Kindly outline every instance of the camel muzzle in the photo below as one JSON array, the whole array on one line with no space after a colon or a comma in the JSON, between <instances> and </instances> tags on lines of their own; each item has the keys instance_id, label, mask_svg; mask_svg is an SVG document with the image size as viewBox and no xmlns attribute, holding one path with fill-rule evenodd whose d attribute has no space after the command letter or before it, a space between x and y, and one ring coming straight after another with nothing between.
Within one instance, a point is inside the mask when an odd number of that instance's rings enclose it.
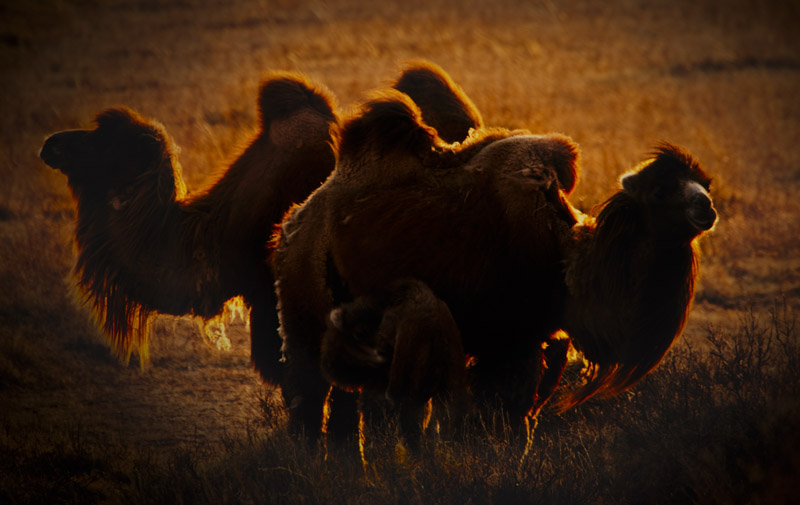
<instances>
[{"instance_id":1,"label":"camel muzzle","mask_svg":"<svg viewBox=\"0 0 800 505\"><path fill-rule=\"evenodd\" d=\"M710 198L706 194L698 193L691 198L691 205L687 211L687 217L694 227L699 231L703 231L711 229L716 221L717 217L716 211Z\"/></svg>"},{"instance_id":2,"label":"camel muzzle","mask_svg":"<svg viewBox=\"0 0 800 505\"><path fill-rule=\"evenodd\" d=\"M49 166L54 169L67 173L67 169L71 161L74 160L78 147L85 137L88 131L84 130L68 130L51 135L45 142L39 154L40 158Z\"/></svg>"}]
</instances>

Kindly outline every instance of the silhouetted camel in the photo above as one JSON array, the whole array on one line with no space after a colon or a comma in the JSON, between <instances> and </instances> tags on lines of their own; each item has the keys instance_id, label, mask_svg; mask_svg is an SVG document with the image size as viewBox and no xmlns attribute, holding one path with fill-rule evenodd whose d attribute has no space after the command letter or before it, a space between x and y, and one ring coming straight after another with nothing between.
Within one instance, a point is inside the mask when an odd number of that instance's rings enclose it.
<instances>
[{"instance_id":1,"label":"silhouetted camel","mask_svg":"<svg viewBox=\"0 0 800 505\"><path fill-rule=\"evenodd\" d=\"M44 162L66 174L78 207L76 234L78 256L75 270L79 286L94 309L112 346L127 360L136 345L143 360L147 358L148 319L154 312L177 315L192 314L207 319L220 314L226 301L240 294L251 308L252 361L264 380L278 382L280 347L272 276L267 263L267 244L272 229L293 202L303 201L329 174L336 163L333 142L338 124L330 92L299 74L273 73L261 86L258 102L262 130L213 186L187 197L172 142L162 126L128 109L110 109L97 116L95 129L67 131L51 135L40 152Z\"/></svg>"}]
</instances>

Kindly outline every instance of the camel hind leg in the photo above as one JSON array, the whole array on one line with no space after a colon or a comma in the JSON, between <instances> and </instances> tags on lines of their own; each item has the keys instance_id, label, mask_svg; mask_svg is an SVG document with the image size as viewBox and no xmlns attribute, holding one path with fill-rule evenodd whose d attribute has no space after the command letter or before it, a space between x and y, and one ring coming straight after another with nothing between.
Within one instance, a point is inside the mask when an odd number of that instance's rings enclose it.
<instances>
[{"instance_id":1,"label":"camel hind leg","mask_svg":"<svg viewBox=\"0 0 800 505\"><path fill-rule=\"evenodd\" d=\"M520 435L527 436L525 429L525 420L530 414L533 408L537 393L544 374L544 359L541 345L534 341L509 349L481 355L480 359L470 370L470 384L477 401L481 404L481 410L493 430L500 432L509 427ZM501 418L496 418L499 413Z\"/></svg>"},{"instance_id":2,"label":"camel hind leg","mask_svg":"<svg viewBox=\"0 0 800 505\"><path fill-rule=\"evenodd\" d=\"M424 419L427 413L427 404L432 397L438 400L435 409L443 411L442 418L447 418L449 407L461 408L466 394L465 357L460 334L447 305L420 283L409 290L408 300L390 310L399 316L386 396L397 405L401 432L410 450L416 451L420 450Z\"/></svg>"},{"instance_id":3,"label":"camel hind leg","mask_svg":"<svg viewBox=\"0 0 800 505\"><path fill-rule=\"evenodd\" d=\"M265 383L275 386L282 382L283 374L281 363L281 352L282 340L278 332L279 322L276 308L277 300L274 292L270 291L253 298L250 302L251 362Z\"/></svg>"},{"instance_id":4,"label":"camel hind leg","mask_svg":"<svg viewBox=\"0 0 800 505\"><path fill-rule=\"evenodd\" d=\"M543 351L544 365L544 370L543 375L538 387L534 405L531 411L531 416L536 417L542 408L553 395L560 381L568 360L569 341L565 339L550 339L547 346Z\"/></svg>"}]
</instances>

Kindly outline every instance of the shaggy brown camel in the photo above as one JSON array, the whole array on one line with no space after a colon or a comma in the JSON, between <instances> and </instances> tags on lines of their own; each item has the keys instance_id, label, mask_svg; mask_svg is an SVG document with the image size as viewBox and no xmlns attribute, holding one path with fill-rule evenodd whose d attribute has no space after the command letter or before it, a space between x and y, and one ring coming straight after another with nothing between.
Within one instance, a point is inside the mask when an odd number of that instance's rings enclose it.
<instances>
[{"instance_id":1,"label":"shaggy brown camel","mask_svg":"<svg viewBox=\"0 0 800 505\"><path fill-rule=\"evenodd\" d=\"M574 245L566 258L566 283L568 287L562 327L593 367L589 383L560 402L565 407L572 406L595 394L608 396L621 392L635 384L658 364L673 342L681 334L694 294L694 283L699 270L696 238L715 225L717 217L709 192L711 180L688 153L668 143L663 143L656 149L651 158L621 178L622 188L603 204L596 218L588 218L573 230Z\"/></svg>"},{"instance_id":2,"label":"shaggy brown camel","mask_svg":"<svg viewBox=\"0 0 800 505\"><path fill-rule=\"evenodd\" d=\"M459 145L447 145L421 121L419 108L404 95L390 90L366 106L363 113L349 121L342 132L338 171L283 223L273 261L278 286L281 325L288 370L283 392L289 400L291 428L313 435L319 430L321 406L329 386L319 370L319 349L328 313L350 296L369 295L397 279L412 278L424 281L448 306L459 327L466 353L478 357L480 368L510 366L499 355L538 357L525 365L526 374L515 371L515 377L541 376L541 345L557 327L555 314L561 277L559 262L564 255L561 244L576 220L559 190L557 173L575 173L577 148L564 136L533 136L505 130L481 130ZM531 380L531 386L510 382L508 392L531 399L533 392L518 392L521 387L538 387L538 380ZM558 233L525 221L531 213L562 230Z\"/></svg>"},{"instance_id":3,"label":"shaggy brown camel","mask_svg":"<svg viewBox=\"0 0 800 505\"><path fill-rule=\"evenodd\" d=\"M460 145L448 145L423 123L418 107L404 95L389 89L376 97L343 126L337 171L304 204L295 208L283 222L273 257L287 370L284 392L290 403L290 428L313 435L318 431L328 384L319 369L321 343L330 311L355 297L371 295L399 279L419 279L448 305L461 333L464 350L478 361L472 369L472 392L492 404L500 404L514 421L521 421L548 399L560 377L545 377L545 362L559 374L567 351L565 345L547 345L555 331L563 328L598 370L586 386L567 401L571 405L597 393L613 394L629 387L655 366L680 331L691 301L696 267L693 241L712 226L716 217L708 192L708 179L690 155L664 144L652 158L623 180L623 188L605 204L598 218L575 227L581 217L565 200L565 188L572 188L577 175L577 147L561 134L540 136L502 130L478 130Z\"/></svg>"},{"instance_id":4,"label":"shaggy brown camel","mask_svg":"<svg viewBox=\"0 0 800 505\"><path fill-rule=\"evenodd\" d=\"M266 245L273 227L293 202L303 201L331 172L335 163L333 139L338 125L331 93L297 73L273 73L262 84L258 100L261 131L240 156L211 187L187 198L172 141L162 126L128 109L109 109L96 117L96 129L66 131L52 135L41 150L41 158L50 166L65 173L78 206L76 237L78 256L75 269L78 285L95 311L114 349L127 360L136 346L143 360L147 359L147 320L154 312L177 315L192 314L207 319L219 314L228 299L241 295L250 307L252 361L265 381L278 382L280 351L272 276L268 266Z\"/></svg>"}]
</instances>

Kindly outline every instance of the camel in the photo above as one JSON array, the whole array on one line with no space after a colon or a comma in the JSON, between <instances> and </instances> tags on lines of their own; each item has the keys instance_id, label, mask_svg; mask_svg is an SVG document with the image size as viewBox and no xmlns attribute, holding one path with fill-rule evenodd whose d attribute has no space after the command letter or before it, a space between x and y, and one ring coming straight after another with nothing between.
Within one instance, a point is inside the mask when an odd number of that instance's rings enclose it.
<instances>
[{"instance_id":1,"label":"camel","mask_svg":"<svg viewBox=\"0 0 800 505\"><path fill-rule=\"evenodd\" d=\"M194 315L206 320L218 317L228 299L240 295L250 307L251 355L254 367L268 384L281 383L280 345L272 275L267 264L271 231L292 203L301 202L334 171L338 124L334 97L325 87L296 73L274 72L261 85L258 101L261 131L215 183L197 194L187 196L174 146L162 125L125 108L107 110L96 117L96 129L59 132L48 138L40 154L45 163L67 175L68 182L78 206L76 279L115 351L127 362L136 348L142 363L147 362L150 318L155 314ZM452 138L462 138L483 123L478 112L463 92L438 65L418 60L407 65L395 85L423 104L430 123Z\"/></svg>"},{"instance_id":2,"label":"camel","mask_svg":"<svg viewBox=\"0 0 800 505\"><path fill-rule=\"evenodd\" d=\"M656 366L682 331L694 294L694 284L699 268L696 246L698 237L714 226L718 217L709 193L711 180L691 155L674 145L661 143L650 158L621 178L621 188L601 206L597 218L587 218L573 229L573 246L566 258L565 280L567 288L562 326L575 346L592 365L589 383L559 401L562 408L573 406L596 394L603 398L619 393L634 385Z\"/></svg>"},{"instance_id":3,"label":"camel","mask_svg":"<svg viewBox=\"0 0 800 505\"><path fill-rule=\"evenodd\" d=\"M290 429L312 435L320 429L322 405L330 385L320 370L320 350L328 315L340 305L381 290L400 279L418 279L447 304L461 334L464 351L476 360L470 371L472 393L487 404L501 406L515 425L523 423L553 394L566 358L566 346L552 339L562 329L597 371L583 388L565 401L572 406L596 394L614 394L631 386L657 364L681 329L691 302L697 269L694 243L716 220L706 176L690 155L666 143L647 161L624 178L621 190L604 205L597 219L582 216L565 199L579 172L577 146L566 136L480 128L459 144L448 144L421 120L423 114L412 100L392 89L378 93L342 126L337 171L301 205L292 209L276 234L273 258L287 376L283 388L290 407Z\"/></svg>"},{"instance_id":4,"label":"camel","mask_svg":"<svg viewBox=\"0 0 800 505\"><path fill-rule=\"evenodd\" d=\"M400 431L405 442L412 451L419 451L427 404L433 397L436 413L447 424L455 424L467 410L468 398L464 354L459 331L446 304L435 296L424 283L414 280L399 280L372 296L363 296L334 308L329 315L328 328L322 338L321 357L322 371L332 384L347 390L360 391L373 402L383 396L390 401L399 418ZM444 426L449 435L454 431L452 427Z\"/></svg>"},{"instance_id":5,"label":"camel","mask_svg":"<svg viewBox=\"0 0 800 505\"><path fill-rule=\"evenodd\" d=\"M266 382L280 381L280 353L272 275L266 262L266 246L273 227L292 203L304 200L331 172L335 163L333 140L338 125L333 96L323 87L296 73L271 73L261 85L258 100L261 130L235 162L208 189L187 197L173 142L160 124L126 108L108 109L97 116L95 129L59 132L47 139L40 154L45 163L65 174L78 207L76 238L78 254L75 270L77 283L94 310L115 351L127 361L136 346L143 362L147 360L148 320L154 313L178 315L191 314L208 320L222 312L225 301L240 295L250 307L252 364Z\"/></svg>"},{"instance_id":6,"label":"camel","mask_svg":"<svg viewBox=\"0 0 800 505\"><path fill-rule=\"evenodd\" d=\"M422 120L418 107L405 95L389 89L370 102L343 127L337 170L304 204L293 209L283 223L273 255L287 374L283 387L290 410L290 427L311 436L320 429L320 412L329 386L319 369L319 351L328 313L350 297L366 296L400 278L415 278L427 284L437 297L445 301L459 327L466 353L478 357L478 368L507 367L495 358L491 343L508 344L502 352L517 356L541 355L541 344L557 329L554 304L560 279L561 241L577 220L558 189L558 173L577 173L577 147L564 135L535 136L501 129L480 129L460 144L446 144ZM529 236L506 227L539 207L552 226L562 228L559 234L529 226ZM515 206L498 199L504 190L522 203ZM513 249L503 236L510 236L525 254L510 255ZM535 361L522 365L527 374L538 375L531 367L543 368ZM532 393L515 393L530 399L539 382L531 380ZM547 189L534 194L530 201L524 196L540 186ZM519 390L519 384L513 383L510 392ZM496 262L493 255L507 255Z\"/></svg>"}]
</instances>

